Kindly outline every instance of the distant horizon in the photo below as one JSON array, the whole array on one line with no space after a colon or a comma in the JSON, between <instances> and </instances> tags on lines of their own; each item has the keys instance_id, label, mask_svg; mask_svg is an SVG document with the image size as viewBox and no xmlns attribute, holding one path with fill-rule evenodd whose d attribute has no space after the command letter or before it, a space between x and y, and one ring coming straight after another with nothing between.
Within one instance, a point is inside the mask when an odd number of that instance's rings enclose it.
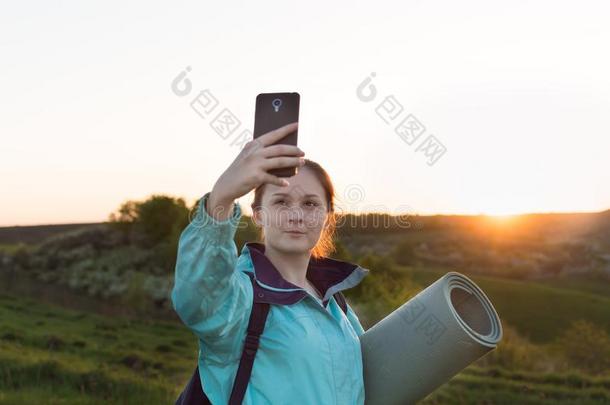
<instances>
[{"instance_id":1,"label":"distant horizon","mask_svg":"<svg viewBox=\"0 0 610 405\"><path fill-rule=\"evenodd\" d=\"M442 213L425 214L413 213L407 213L411 216L432 217L436 216L457 217L479 217L502 218L511 218L532 215L572 215L583 214L587 215L600 214L610 210L610 207L600 211L577 211L555 212L531 212L515 214L488 214L482 213L478 214ZM22 224L6 225L0 224L0 228L23 227L73 225L82 225L108 223L108 219L101 221L72 222L64 223L48 223L26 224ZM356 213L343 211L347 215L361 215L373 213L384 214L381 212L360 212ZM247 216L251 216L251 212L246 212L246 209L243 210L243 215ZM394 213L385 213L385 214L397 216L402 214Z\"/></svg>"}]
</instances>

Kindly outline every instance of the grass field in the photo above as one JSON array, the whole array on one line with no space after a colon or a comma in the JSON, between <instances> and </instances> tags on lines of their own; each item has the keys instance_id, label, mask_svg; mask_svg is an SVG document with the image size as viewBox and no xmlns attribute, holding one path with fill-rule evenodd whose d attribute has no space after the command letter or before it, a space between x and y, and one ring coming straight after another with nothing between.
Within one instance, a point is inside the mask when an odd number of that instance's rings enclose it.
<instances>
[{"instance_id":1,"label":"grass field","mask_svg":"<svg viewBox=\"0 0 610 405\"><path fill-rule=\"evenodd\" d=\"M196 338L180 324L169 322L149 322L107 317L65 309L7 295L0 295L0 404L7 404L90 404L102 403L149 404L164 404L173 403L195 367L198 348Z\"/></svg>"},{"instance_id":2,"label":"grass field","mask_svg":"<svg viewBox=\"0 0 610 405\"><path fill-rule=\"evenodd\" d=\"M197 358L197 340L181 323L161 321L140 321L117 317L107 317L63 308L5 294L0 296L0 404L172 404L192 373ZM455 377L423 401L427 404L464 403L550 403L574 404L610 402L610 378L596 378L575 372L567 375L529 373L471 366Z\"/></svg>"},{"instance_id":3,"label":"grass field","mask_svg":"<svg viewBox=\"0 0 610 405\"><path fill-rule=\"evenodd\" d=\"M523 281L477 276L469 276L485 293L492 302L502 321L506 321L517 329L520 334L535 343L547 343L561 333L569 324L571 320L584 319L599 325L610 332L610 285L597 284L580 281L574 288L567 279L561 282L553 281L548 283ZM450 270L442 269L427 269L412 269L412 278L422 286L428 286Z\"/></svg>"}]
</instances>

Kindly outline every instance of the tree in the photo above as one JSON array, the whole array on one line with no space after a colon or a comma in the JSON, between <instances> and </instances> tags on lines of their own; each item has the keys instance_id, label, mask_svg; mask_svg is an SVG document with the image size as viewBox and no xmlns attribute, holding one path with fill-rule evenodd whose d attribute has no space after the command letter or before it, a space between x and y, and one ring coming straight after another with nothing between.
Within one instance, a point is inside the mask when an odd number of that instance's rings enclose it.
<instances>
[{"instance_id":1,"label":"tree","mask_svg":"<svg viewBox=\"0 0 610 405\"><path fill-rule=\"evenodd\" d=\"M189 210L182 198L177 198L161 195L153 195L144 201L128 201L122 204L118 211L109 216L111 226L122 231L125 237L125 242L147 249L154 249L155 255L159 265L172 273L175 263L179 236L188 223L189 219Z\"/></svg>"}]
</instances>

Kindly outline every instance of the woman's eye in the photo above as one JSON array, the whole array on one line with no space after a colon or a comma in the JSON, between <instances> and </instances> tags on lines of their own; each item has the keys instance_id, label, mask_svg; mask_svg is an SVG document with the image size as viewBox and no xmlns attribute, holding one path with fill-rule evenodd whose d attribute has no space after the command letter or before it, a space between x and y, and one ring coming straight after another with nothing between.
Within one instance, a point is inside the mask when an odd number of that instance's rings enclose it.
<instances>
[{"instance_id":1,"label":"woman's eye","mask_svg":"<svg viewBox=\"0 0 610 405\"><path fill-rule=\"evenodd\" d=\"M304 203L310 207L317 207L319 204L317 202L313 201L306 201L308 202ZM281 200L277 200L276 199L275 204L282 204L286 202L286 201L282 199Z\"/></svg>"}]
</instances>

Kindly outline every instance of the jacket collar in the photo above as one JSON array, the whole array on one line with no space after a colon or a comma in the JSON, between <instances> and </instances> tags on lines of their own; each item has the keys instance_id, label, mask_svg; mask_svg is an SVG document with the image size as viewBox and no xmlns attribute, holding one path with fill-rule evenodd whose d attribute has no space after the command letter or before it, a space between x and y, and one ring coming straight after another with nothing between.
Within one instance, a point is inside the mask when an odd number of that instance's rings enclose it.
<instances>
[{"instance_id":1,"label":"jacket collar","mask_svg":"<svg viewBox=\"0 0 610 405\"><path fill-rule=\"evenodd\" d=\"M265 244L257 242L246 242L241 251L240 260L246 260L249 265L246 269L252 271L255 279L254 288L254 301L288 305L298 302L309 294L306 290L284 279L281 274L264 253ZM356 264L327 257L316 258L312 257L308 265L306 277L323 295L322 302L325 308L329 300L336 292L351 288L359 284L370 271Z\"/></svg>"}]
</instances>

